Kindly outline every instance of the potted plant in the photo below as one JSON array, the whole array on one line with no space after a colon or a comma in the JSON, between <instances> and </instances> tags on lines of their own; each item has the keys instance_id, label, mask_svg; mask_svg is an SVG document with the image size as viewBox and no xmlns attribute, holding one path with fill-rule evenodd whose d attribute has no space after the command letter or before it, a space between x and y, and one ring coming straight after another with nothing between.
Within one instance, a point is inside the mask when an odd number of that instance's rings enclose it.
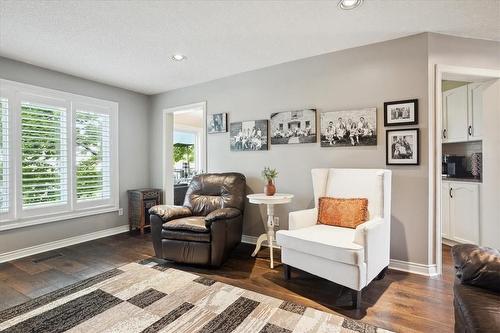
<instances>
[{"instance_id":1,"label":"potted plant","mask_svg":"<svg viewBox=\"0 0 500 333\"><path fill-rule=\"evenodd\" d=\"M268 196L273 196L276 192L276 188L274 183L274 179L277 177L278 173L276 169L272 169L269 167L265 167L263 171L262 170L262 175L265 180L267 180L267 183L264 188L264 193Z\"/></svg>"}]
</instances>

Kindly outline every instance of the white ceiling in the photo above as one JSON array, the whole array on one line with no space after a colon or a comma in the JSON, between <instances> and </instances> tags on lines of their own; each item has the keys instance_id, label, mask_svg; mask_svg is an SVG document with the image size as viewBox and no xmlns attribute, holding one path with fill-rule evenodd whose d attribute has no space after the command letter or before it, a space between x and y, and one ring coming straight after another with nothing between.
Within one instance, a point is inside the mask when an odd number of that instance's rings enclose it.
<instances>
[{"instance_id":1,"label":"white ceiling","mask_svg":"<svg viewBox=\"0 0 500 333\"><path fill-rule=\"evenodd\" d=\"M349 11L341 11L337 6L337 0L323 1L72 1L22 1L0 0L0 55L55 70L148 94L157 93L263 67L329 52L428 31L462 36L500 41L500 0L366 0L362 7ZM189 59L184 62L174 62L169 59L174 53L184 53Z\"/></svg>"}]
</instances>

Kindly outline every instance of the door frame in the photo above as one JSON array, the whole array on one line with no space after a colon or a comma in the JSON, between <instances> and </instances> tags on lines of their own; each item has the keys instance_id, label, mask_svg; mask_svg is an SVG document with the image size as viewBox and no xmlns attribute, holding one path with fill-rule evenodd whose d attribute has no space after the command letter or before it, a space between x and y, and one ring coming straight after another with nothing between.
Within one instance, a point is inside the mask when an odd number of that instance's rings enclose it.
<instances>
[{"instance_id":1,"label":"door frame","mask_svg":"<svg viewBox=\"0 0 500 333\"><path fill-rule=\"evenodd\" d=\"M173 205L173 194L174 192L172 176L172 154L172 150L167 147L167 143L171 143L171 139L167 140L169 135L169 118L172 119L174 112L185 111L200 109L203 113L203 134L201 137L201 142L200 146L202 146L204 151L201 155L202 157L201 166L206 173L208 164L207 157L207 129L206 125L207 121L207 102L205 101L200 102L188 104L167 108L162 111L162 141L161 145L162 149L162 156L161 165L163 181L162 181L164 193L164 203L166 204ZM170 135L173 139L173 131ZM171 127L173 130L173 122Z\"/></svg>"},{"instance_id":2,"label":"door frame","mask_svg":"<svg viewBox=\"0 0 500 333\"><path fill-rule=\"evenodd\" d=\"M429 246L428 250L430 263L435 263L436 267L435 275L442 275L442 225L441 214L442 166L441 162L442 154L442 137L441 135L443 127L442 120L442 80L445 79L461 81L467 78L479 80L500 79L500 70L446 65L438 64L435 67L434 96L434 103L429 103L429 208L429 238L428 242Z\"/></svg>"}]
</instances>

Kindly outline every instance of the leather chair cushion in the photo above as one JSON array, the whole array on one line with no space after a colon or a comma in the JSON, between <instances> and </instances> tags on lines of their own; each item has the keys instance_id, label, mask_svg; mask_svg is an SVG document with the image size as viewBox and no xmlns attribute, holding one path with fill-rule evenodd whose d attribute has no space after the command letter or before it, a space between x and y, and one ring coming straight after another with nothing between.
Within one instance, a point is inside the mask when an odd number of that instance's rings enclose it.
<instances>
[{"instance_id":1,"label":"leather chair cushion","mask_svg":"<svg viewBox=\"0 0 500 333\"><path fill-rule=\"evenodd\" d=\"M452 254L456 271L456 276L462 284L467 284L495 291L500 293L500 252L496 249L469 244L463 244L452 247Z\"/></svg>"},{"instance_id":2,"label":"leather chair cushion","mask_svg":"<svg viewBox=\"0 0 500 333\"><path fill-rule=\"evenodd\" d=\"M209 233L210 231L205 224L205 218L202 216L191 216L172 220L163 224L162 229L172 231L184 231L202 233Z\"/></svg>"},{"instance_id":3,"label":"leather chair cushion","mask_svg":"<svg viewBox=\"0 0 500 333\"><path fill-rule=\"evenodd\" d=\"M467 328L459 331L474 332L498 332L500 325L500 294L491 292L487 290L472 286L460 284L457 280L454 286L454 302L455 310L460 315L456 319L461 325Z\"/></svg>"},{"instance_id":4,"label":"leather chair cushion","mask_svg":"<svg viewBox=\"0 0 500 333\"><path fill-rule=\"evenodd\" d=\"M211 233L201 232L184 231L178 230L174 230L162 229L161 234L162 239L178 240L183 241L206 242L211 242Z\"/></svg>"}]
</instances>

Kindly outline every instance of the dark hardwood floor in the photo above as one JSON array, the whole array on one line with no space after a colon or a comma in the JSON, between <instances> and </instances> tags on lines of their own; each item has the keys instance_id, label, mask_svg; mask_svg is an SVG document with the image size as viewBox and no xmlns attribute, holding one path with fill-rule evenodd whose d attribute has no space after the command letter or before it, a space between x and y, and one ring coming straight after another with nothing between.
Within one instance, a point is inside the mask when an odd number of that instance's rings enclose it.
<instances>
[{"instance_id":1,"label":"dark hardwood floor","mask_svg":"<svg viewBox=\"0 0 500 333\"><path fill-rule=\"evenodd\" d=\"M236 286L329 312L334 312L384 328L400 332L452 332L454 323L452 300L453 267L452 267L449 247L443 246L443 277L432 278L390 270L382 281L373 281L363 292L363 302L360 310L351 310L350 305L351 298L348 291L337 285L303 272L293 270L291 280L285 282L282 277L282 268L279 263L275 269L269 269L269 253L267 248L263 248L255 259L250 256L255 246L241 243L224 266L218 269L171 264L176 268L193 272ZM0 264L0 311L65 286L130 262L150 257L153 253L150 234L136 236L121 234L56 250L6 263ZM275 251L275 258L279 259L279 251Z\"/></svg>"}]
</instances>

